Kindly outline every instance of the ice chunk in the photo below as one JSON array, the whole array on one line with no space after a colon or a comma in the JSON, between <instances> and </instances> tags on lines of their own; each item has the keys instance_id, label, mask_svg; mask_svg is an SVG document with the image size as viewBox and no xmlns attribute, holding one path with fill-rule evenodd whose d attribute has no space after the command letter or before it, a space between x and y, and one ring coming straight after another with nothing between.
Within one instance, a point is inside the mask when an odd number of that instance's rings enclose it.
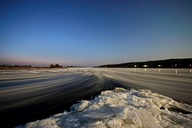
<instances>
[{"instance_id":1,"label":"ice chunk","mask_svg":"<svg viewBox=\"0 0 192 128\"><path fill-rule=\"evenodd\" d=\"M28 128L58 128L58 125L57 125L55 120L53 118L49 118L47 119L42 120L38 120L36 121L31 123L27 123L25 127Z\"/></svg>"},{"instance_id":2,"label":"ice chunk","mask_svg":"<svg viewBox=\"0 0 192 128\"><path fill-rule=\"evenodd\" d=\"M119 88L115 88L114 90L103 91L99 96L95 97L95 99L88 101L84 100L77 104L73 104L71 111L58 114L46 119L42 120L38 120L34 122L28 123L24 126L19 126L19 128L23 127L28 128L72 128L126 128L124 127L133 128L161 128L165 127L176 128L191 128L192 124L192 108L190 105L179 103L168 97L155 93L153 93L149 90L128 90Z\"/></svg>"},{"instance_id":3,"label":"ice chunk","mask_svg":"<svg viewBox=\"0 0 192 128\"><path fill-rule=\"evenodd\" d=\"M129 111L127 114L126 122L130 125L134 125L133 124L135 125L133 126L142 127L142 123L137 109L132 109L132 111Z\"/></svg>"},{"instance_id":4,"label":"ice chunk","mask_svg":"<svg viewBox=\"0 0 192 128\"><path fill-rule=\"evenodd\" d=\"M115 118L113 119L112 119L107 122L107 126L110 128L121 128L123 123L123 121L121 119Z\"/></svg>"},{"instance_id":5,"label":"ice chunk","mask_svg":"<svg viewBox=\"0 0 192 128\"><path fill-rule=\"evenodd\" d=\"M69 115L67 119L66 117L66 119L63 126L65 127L63 128L67 127L65 128L77 128L81 127L81 125L78 119L77 119L71 115Z\"/></svg>"},{"instance_id":6,"label":"ice chunk","mask_svg":"<svg viewBox=\"0 0 192 128\"><path fill-rule=\"evenodd\" d=\"M114 110L114 112L117 118L122 119L126 119L129 108L127 107L116 107Z\"/></svg>"},{"instance_id":7,"label":"ice chunk","mask_svg":"<svg viewBox=\"0 0 192 128\"><path fill-rule=\"evenodd\" d=\"M88 108L89 102L86 100L85 100L81 101L81 103L77 106L76 110L79 111L83 111L87 106Z\"/></svg>"},{"instance_id":8,"label":"ice chunk","mask_svg":"<svg viewBox=\"0 0 192 128\"><path fill-rule=\"evenodd\" d=\"M101 121L97 121L93 123L89 123L84 126L80 127L83 128L107 128L103 122Z\"/></svg>"}]
</instances>

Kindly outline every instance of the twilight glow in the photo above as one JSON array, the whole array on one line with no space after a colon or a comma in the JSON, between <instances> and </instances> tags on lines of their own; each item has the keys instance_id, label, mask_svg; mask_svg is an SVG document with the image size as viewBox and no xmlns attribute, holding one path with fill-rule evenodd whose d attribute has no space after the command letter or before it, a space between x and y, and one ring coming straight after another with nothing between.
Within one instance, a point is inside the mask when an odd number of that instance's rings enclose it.
<instances>
[{"instance_id":1,"label":"twilight glow","mask_svg":"<svg viewBox=\"0 0 192 128\"><path fill-rule=\"evenodd\" d=\"M44 65L48 65L51 63L59 63L63 65L76 65L89 66L113 63L153 60L173 58L191 58L192 54L191 50L192 46L192 0L145 0L147 1L139 0L63 0L0 0L0 7L0 64L21 64Z\"/></svg>"}]
</instances>

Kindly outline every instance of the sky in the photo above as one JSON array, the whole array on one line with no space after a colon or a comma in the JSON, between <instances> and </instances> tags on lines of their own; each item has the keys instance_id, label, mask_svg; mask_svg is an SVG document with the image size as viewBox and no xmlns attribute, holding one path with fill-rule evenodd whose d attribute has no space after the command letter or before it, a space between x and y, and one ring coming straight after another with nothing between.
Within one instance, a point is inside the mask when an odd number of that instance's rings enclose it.
<instances>
[{"instance_id":1,"label":"sky","mask_svg":"<svg viewBox=\"0 0 192 128\"><path fill-rule=\"evenodd\" d=\"M109 64L129 62L143 61L176 58L192 58L192 0L0 0L0 64L20 64L43 65L49 65L52 63L58 63L62 65L95 66L105 64Z\"/></svg>"}]
</instances>

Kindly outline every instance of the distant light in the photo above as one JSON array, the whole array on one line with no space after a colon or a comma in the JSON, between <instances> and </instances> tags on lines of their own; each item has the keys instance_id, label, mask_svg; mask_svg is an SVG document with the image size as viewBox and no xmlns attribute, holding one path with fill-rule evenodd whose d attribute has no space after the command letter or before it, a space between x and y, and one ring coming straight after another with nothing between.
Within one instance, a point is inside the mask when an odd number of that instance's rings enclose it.
<instances>
[{"instance_id":1,"label":"distant light","mask_svg":"<svg viewBox=\"0 0 192 128\"><path fill-rule=\"evenodd\" d=\"M192 64L190 64L190 66L191 68Z\"/></svg>"},{"instance_id":2,"label":"distant light","mask_svg":"<svg viewBox=\"0 0 192 128\"><path fill-rule=\"evenodd\" d=\"M134 67L137 67L137 65L134 65Z\"/></svg>"},{"instance_id":3,"label":"distant light","mask_svg":"<svg viewBox=\"0 0 192 128\"><path fill-rule=\"evenodd\" d=\"M178 74L178 70L176 68L175 73Z\"/></svg>"},{"instance_id":4,"label":"distant light","mask_svg":"<svg viewBox=\"0 0 192 128\"><path fill-rule=\"evenodd\" d=\"M174 65L177 66L177 64Z\"/></svg>"},{"instance_id":5,"label":"distant light","mask_svg":"<svg viewBox=\"0 0 192 128\"><path fill-rule=\"evenodd\" d=\"M143 67L148 67L148 65L143 65Z\"/></svg>"},{"instance_id":6,"label":"distant light","mask_svg":"<svg viewBox=\"0 0 192 128\"><path fill-rule=\"evenodd\" d=\"M162 67L162 65L158 65L158 67Z\"/></svg>"}]
</instances>

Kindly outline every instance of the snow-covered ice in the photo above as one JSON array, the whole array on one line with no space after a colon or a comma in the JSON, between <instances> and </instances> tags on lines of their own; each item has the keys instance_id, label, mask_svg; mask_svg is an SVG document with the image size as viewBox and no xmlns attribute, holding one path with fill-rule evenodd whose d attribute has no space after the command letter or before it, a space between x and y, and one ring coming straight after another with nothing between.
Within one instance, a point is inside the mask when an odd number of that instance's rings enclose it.
<instances>
[{"instance_id":1,"label":"snow-covered ice","mask_svg":"<svg viewBox=\"0 0 192 128\"><path fill-rule=\"evenodd\" d=\"M50 117L42 120L38 120L34 122L30 122L23 126L19 126L16 128L78 128L192 128L192 107L189 105L175 101L171 98L162 95L157 93L153 93L149 90L128 90L121 88L116 88L113 90L104 91L92 100L86 101L88 100L83 100L79 103L75 104L71 107L71 111L57 114Z\"/></svg>"}]
</instances>

